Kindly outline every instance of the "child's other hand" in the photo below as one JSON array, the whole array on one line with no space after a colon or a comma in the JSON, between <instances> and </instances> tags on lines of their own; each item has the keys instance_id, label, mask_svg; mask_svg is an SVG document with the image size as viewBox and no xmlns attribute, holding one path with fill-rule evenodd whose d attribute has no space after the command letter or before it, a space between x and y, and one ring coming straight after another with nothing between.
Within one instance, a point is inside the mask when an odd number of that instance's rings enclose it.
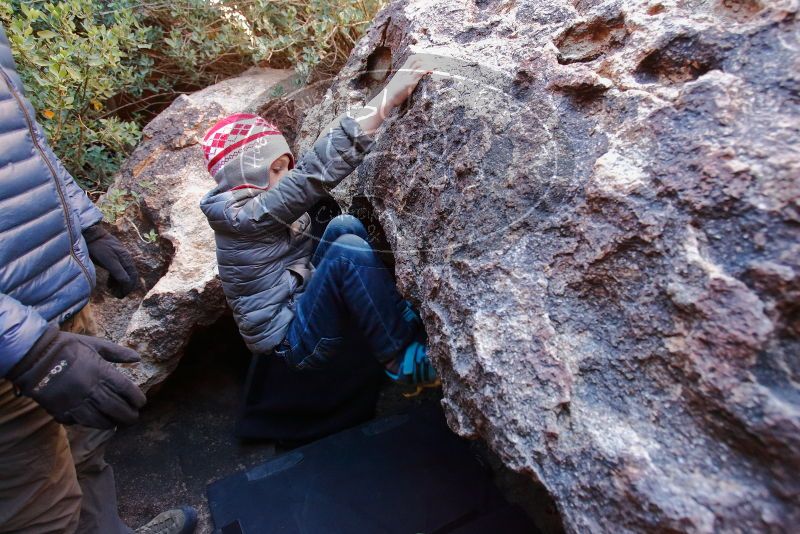
<instances>
[{"instance_id":1,"label":"child's other hand","mask_svg":"<svg viewBox=\"0 0 800 534\"><path fill-rule=\"evenodd\" d=\"M424 60L421 56L416 54L410 56L391 79L385 88L386 94L386 104L390 109L398 106L405 101L417 85L420 79L427 74L434 72L426 67Z\"/></svg>"}]
</instances>

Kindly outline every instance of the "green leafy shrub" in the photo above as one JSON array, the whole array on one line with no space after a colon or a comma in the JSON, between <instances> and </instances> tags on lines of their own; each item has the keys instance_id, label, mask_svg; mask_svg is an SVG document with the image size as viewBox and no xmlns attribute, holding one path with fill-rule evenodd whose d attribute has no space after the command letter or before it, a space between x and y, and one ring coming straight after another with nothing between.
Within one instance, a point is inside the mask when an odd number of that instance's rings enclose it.
<instances>
[{"instance_id":1,"label":"green leafy shrub","mask_svg":"<svg viewBox=\"0 0 800 534\"><path fill-rule=\"evenodd\" d=\"M379 8L384 4L383 0L184 0L170 3L157 3L143 7L146 20L160 31L160 45L154 47L152 53L156 55L156 70L160 75L198 84L205 85L241 71L243 65L267 64L279 68L295 68L305 78L315 69L319 75L331 74L343 64L356 41Z\"/></svg>"},{"instance_id":2,"label":"green leafy shrub","mask_svg":"<svg viewBox=\"0 0 800 534\"><path fill-rule=\"evenodd\" d=\"M124 156L139 139L140 131L136 122L120 119L107 113L106 102L121 92L140 94L145 87L153 60L140 52L150 46L151 32L140 24L129 3L121 2L102 3L83 0L69 0L53 3L0 0L0 16L8 34L27 95L36 109L39 121L45 130L55 151L84 187L91 189L104 188ZM103 5L120 9L100 10Z\"/></svg>"},{"instance_id":3,"label":"green leafy shrub","mask_svg":"<svg viewBox=\"0 0 800 534\"><path fill-rule=\"evenodd\" d=\"M142 126L181 92L193 91L257 65L296 69L304 82L313 74L320 78L335 73L348 57L350 50L384 0L175 0L171 2L151 2L92 0L39 1L35 0L0 0L0 21L5 26L26 91L57 154L82 186L92 191L105 191L114 173L140 137Z\"/></svg>"}]
</instances>

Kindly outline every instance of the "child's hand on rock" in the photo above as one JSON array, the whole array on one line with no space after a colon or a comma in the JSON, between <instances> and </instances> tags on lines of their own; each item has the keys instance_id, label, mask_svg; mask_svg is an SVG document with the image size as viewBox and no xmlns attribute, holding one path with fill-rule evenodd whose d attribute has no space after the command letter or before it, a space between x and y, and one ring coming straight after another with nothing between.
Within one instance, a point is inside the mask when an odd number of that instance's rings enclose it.
<instances>
[{"instance_id":1,"label":"child's hand on rock","mask_svg":"<svg viewBox=\"0 0 800 534\"><path fill-rule=\"evenodd\" d=\"M388 107L387 112L391 109L399 105L404 102L415 88L422 77L434 71L426 68L423 58L419 55L415 55L410 56L391 79L385 88L386 94L386 103Z\"/></svg>"},{"instance_id":2,"label":"child's hand on rock","mask_svg":"<svg viewBox=\"0 0 800 534\"><path fill-rule=\"evenodd\" d=\"M421 78L433 71L427 67L422 56L416 54L409 57L380 93L373 98L364 108L355 111L354 115L365 133L372 134L378 129L392 109L403 103L414 90Z\"/></svg>"}]
</instances>

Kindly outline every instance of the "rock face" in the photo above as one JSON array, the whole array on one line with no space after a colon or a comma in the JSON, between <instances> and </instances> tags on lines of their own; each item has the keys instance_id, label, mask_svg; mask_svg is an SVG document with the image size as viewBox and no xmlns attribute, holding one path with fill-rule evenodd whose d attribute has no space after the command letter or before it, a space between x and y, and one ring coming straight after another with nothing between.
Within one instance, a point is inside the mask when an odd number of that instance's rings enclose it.
<instances>
[{"instance_id":1,"label":"rock face","mask_svg":"<svg viewBox=\"0 0 800 534\"><path fill-rule=\"evenodd\" d=\"M434 362L441 374L450 426L460 434L485 438L507 465L540 481L555 500L569 532L787 532L800 522L800 179L800 38L796 1L723 0L601 1L406 0L391 3L380 13L319 106L312 109L301 127L299 144L306 149L328 121L351 105L362 104L383 85L387 68L398 68L412 51L437 55L437 74L422 81L408 103L383 124L375 150L357 173L335 191L341 202L372 205L395 256L399 289L420 306Z\"/></svg>"},{"instance_id":2,"label":"rock face","mask_svg":"<svg viewBox=\"0 0 800 534\"><path fill-rule=\"evenodd\" d=\"M226 310L225 298L217 274L214 235L199 207L200 198L215 184L206 169L199 142L207 129L222 117L235 112L254 112L277 93L275 85L290 85L291 70L256 69L190 95L180 97L144 129L144 137L117 177L113 186L100 202L107 219L114 222L116 233L134 254L144 282L142 289L119 301L103 291L96 291L92 301L98 324L105 329L107 337L136 348L142 355L143 363L129 370L140 385L147 389L161 382L175 367L194 330L217 320Z\"/></svg>"}]
</instances>

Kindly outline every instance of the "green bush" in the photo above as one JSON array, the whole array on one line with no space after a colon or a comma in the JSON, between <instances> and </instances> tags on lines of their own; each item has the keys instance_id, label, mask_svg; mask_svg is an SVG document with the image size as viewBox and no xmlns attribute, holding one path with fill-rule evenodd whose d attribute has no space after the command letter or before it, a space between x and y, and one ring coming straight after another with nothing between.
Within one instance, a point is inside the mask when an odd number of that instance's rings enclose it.
<instances>
[{"instance_id":1,"label":"green bush","mask_svg":"<svg viewBox=\"0 0 800 534\"><path fill-rule=\"evenodd\" d=\"M185 0L144 2L91 0L41 1L0 0L0 21L5 26L26 91L57 154L84 188L97 192L107 189L114 173L141 136L141 127L179 93L195 90L256 65L296 69L304 82L313 73L322 77L336 72L384 0Z\"/></svg>"},{"instance_id":2,"label":"green bush","mask_svg":"<svg viewBox=\"0 0 800 534\"><path fill-rule=\"evenodd\" d=\"M163 46L154 47L154 53L160 56L155 69L165 76L177 76L181 79L205 85L217 79L240 71L243 64L269 64L276 67L293 67L306 76L315 68L324 70L337 69L346 59L355 42L382 4L382 0L240 0L233 1L211 0L184 0L178 2L153 5L144 9L148 21L161 30Z\"/></svg>"},{"instance_id":3,"label":"green bush","mask_svg":"<svg viewBox=\"0 0 800 534\"><path fill-rule=\"evenodd\" d=\"M84 187L91 189L104 188L124 156L140 137L139 125L132 121L120 120L106 110L106 102L121 92L140 94L145 87L152 62L150 57L139 52L150 46L150 31L141 25L130 4L115 1L104 5L122 8L103 11L101 2L70 0L53 3L0 0L0 17L6 29L27 94L37 111L39 120L46 132L55 151Z\"/></svg>"}]
</instances>

